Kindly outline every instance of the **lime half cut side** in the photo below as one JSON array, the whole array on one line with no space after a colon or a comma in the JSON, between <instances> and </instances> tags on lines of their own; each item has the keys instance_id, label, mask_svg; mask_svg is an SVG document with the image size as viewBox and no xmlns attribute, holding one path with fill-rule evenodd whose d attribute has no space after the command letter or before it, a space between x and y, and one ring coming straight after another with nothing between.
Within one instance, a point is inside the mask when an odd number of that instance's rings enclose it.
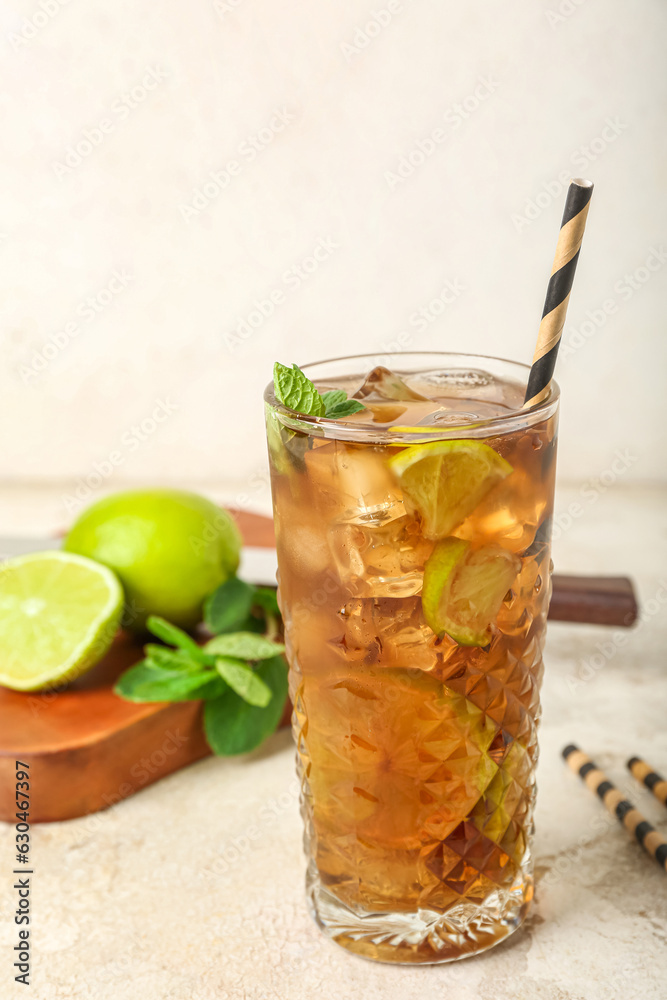
<instances>
[{"instance_id":1,"label":"lime half cut side","mask_svg":"<svg viewBox=\"0 0 667 1000\"><path fill-rule=\"evenodd\" d=\"M462 646L486 646L491 638L490 625L495 619L505 596L521 567L520 557L497 546L473 549L468 541L456 538L447 538L438 543L425 565L422 601L424 616L429 627L439 636L447 634Z\"/></svg>"},{"instance_id":2,"label":"lime half cut side","mask_svg":"<svg viewBox=\"0 0 667 1000\"><path fill-rule=\"evenodd\" d=\"M32 691L73 679L83 673L100 660L109 647L119 623L123 605L123 589L112 570L86 558L59 550L22 556L0 563L0 684L21 691Z\"/></svg>"},{"instance_id":3,"label":"lime half cut side","mask_svg":"<svg viewBox=\"0 0 667 1000\"><path fill-rule=\"evenodd\" d=\"M490 490L512 472L512 466L493 449L481 441L469 440L449 440L414 445L403 450L389 460L390 467L399 480L404 494L421 515L423 534L430 539L438 539L449 535L477 506Z\"/></svg>"}]
</instances>

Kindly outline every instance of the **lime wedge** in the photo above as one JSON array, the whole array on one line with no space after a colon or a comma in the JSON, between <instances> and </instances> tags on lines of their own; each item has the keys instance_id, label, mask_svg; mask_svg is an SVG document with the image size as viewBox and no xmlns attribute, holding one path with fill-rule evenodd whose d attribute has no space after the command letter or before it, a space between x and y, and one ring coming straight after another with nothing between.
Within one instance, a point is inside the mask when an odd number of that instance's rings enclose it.
<instances>
[{"instance_id":1,"label":"lime wedge","mask_svg":"<svg viewBox=\"0 0 667 1000\"><path fill-rule=\"evenodd\" d=\"M107 568L84 557L59 551L50 551L17 557L0 564L0 684L21 691L32 691L79 676L101 659L111 643L119 622L123 604L123 591L114 573Z\"/></svg>"},{"instance_id":2,"label":"lime wedge","mask_svg":"<svg viewBox=\"0 0 667 1000\"><path fill-rule=\"evenodd\" d=\"M447 538L437 544L425 565L422 598L423 613L429 627L439 636L446 633L462 646L486 646L491 638L490 625L497 615L504 597L520 570L521 562L520 557L497 546L473 549L468 541L456 538Z\"/></svg>"},{"instance_id":3,"label":"lime wedge","mask_svg":"<svg viewBox=\"0 0 667 1000\"><path fill-rule=\"evenodd\" d=\"M488 445L476 440L450 440L414 445L403 450L389 460L390 467L399 480L404 494L422 516L423 521L422 530L426 538L436 539L445 537L470 514L492 488L512 472L512 466Z\"/></svg>"}]
</instances>

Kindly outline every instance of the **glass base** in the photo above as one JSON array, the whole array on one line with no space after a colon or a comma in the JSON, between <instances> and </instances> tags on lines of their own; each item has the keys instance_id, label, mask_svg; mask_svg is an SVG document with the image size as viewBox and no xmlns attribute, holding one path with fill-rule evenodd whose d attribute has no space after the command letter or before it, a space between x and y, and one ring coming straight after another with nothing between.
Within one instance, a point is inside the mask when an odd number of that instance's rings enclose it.
<instances>
[{"instance_id":1,"label":"glass base","mask_svg":"<svg viewBox=\"0 0 667 1000\"><path fill-rule=\"evenodd\" d=\"M365 958L380 962L413 965L446 963L476 955L500 943L520 927L528 914L534 893L532 877L525 871L510 887L496 890L481 903L464 902L441 913L431 910L369 912L350 908L337 899L321 882L317 874L309 873L307 877L307 894L312 915L324 933L339 945Z\"/></svg>"}]
</instances>

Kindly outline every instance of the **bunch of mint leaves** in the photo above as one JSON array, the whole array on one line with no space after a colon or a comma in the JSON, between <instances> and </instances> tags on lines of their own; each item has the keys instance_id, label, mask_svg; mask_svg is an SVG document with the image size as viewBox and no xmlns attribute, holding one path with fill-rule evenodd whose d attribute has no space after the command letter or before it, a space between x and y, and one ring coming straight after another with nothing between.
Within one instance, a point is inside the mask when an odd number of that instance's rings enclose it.
<instances>
[{"instance_id":1,"label":"bunch of mint leaves","mask_svg":"<svg viewBox=\"0 0 667 1000\"><path fill-rule=\"evenodd\" d=\"M283 656L285 646L276 640L280 633L281 621L275 590L254 586L232 576L208 597L204 610L204 622L214 637L201 646L189 635L160 617L150 616L147 622L148 630L168 645L148 644L144 647L145 659L128 669L119 679L114 689L122 698L136 702L204 700L203 722L206 739L215 754L227 756L245 753L258 747L279 725L287 696L287 666Z\"/></svg>"},{"instance_id":2,"label":"bunch of mint leaves","mask_svg":"<svg viewBox=\"0 0 667 1000\"><path fill-rule=\"evenodd\" d=\"M303 415L316 416L337 419L347 416L365 409L364 405L357 400L349 399L344 390L331 390L321 394L297 365L293 364L291 368L276 362L273 369L274 389L277 399L285 406L294 411Z\"/></svg>"}]
</instances>

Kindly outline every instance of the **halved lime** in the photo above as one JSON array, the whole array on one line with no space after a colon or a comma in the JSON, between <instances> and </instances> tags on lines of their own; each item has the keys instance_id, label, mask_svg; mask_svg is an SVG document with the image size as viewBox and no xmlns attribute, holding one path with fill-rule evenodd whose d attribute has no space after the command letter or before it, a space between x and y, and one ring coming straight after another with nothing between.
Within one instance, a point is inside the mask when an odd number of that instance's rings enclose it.
<instances>
[{"instance_id":1,"label":"halved lime","mask_svg":"<svg viewBox=\"0 0 667 1000\"><path fill-rule=\"evenodd\" d=\"M448 440L414 445L403 450L389 460L389 466L400 481L403 493L423 517L423 533L428 539L444 538L471 513L489 491L512 472L512 466L488 445L477 440Z\"/></svg>"},{"instance_id":2,"label":"halved lime","mask_svg":"<svg viewBox=\"0 0 667 1000\"><path fill-rule=\"evenodd\" d=\"M36 690L75 678L95 664L107 650L118 626L123 605L123 591L117 578L111 570L84 557L59 551L50 551L17 557L0 564L0 684L21 691Z\"/></svg>"},{"instance_id":3,"label":"halved lime","mask_svg":"<svg viewBox=\"0 0 667 1000\"><path fill-rule=\"evenodd\" d=\"M497 615L504 597L521 568L520 557L497 546L473 549L468 541L453 537L439 541L425 565L422 601L424 616L430 628L438 635L447 634L462 646L486 646L491 638L490 625Z\"/></svg>"}]
</instances>

